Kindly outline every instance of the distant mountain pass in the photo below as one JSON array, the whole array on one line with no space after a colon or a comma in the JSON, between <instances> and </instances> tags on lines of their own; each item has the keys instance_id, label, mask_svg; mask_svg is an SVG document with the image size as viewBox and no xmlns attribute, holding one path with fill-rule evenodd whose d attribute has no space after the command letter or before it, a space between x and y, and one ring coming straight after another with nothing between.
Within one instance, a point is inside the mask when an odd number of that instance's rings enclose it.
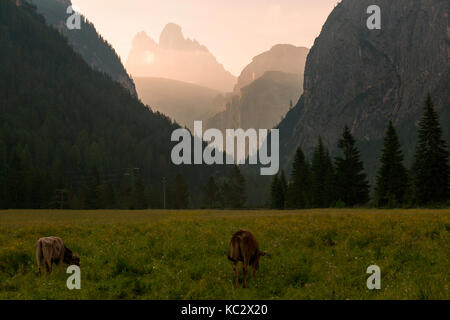
<instances>
[{"instance_id":1,"label":"distant mountain pass","mask_svg":"<svg viewBox=\"0 0 450 320\"><path fill-rule=\"evenodd\" d=\"M235 96L226 104L226 110L214 116L207 122L206 127L211 128L217 128L223 130L230 128L241 128L246 129L250 128L263 129L271 129L279 123L292 105L296 103L300 96L301 92L300 88L302 81L301 75L275 71L268 71L250 84L242 88L240 96Z\"/></svg>"},{"instance_id":2,"label":"distant mountain pass","mask_svg":"<svg viewBox=\"0 0 450 320\"><path fill-rule=\"evenodd\" d=\"M135 77L134 79L139 97L146 104L150 106L153 110L158 111L168 116L181 125L192 129L194 120L206 120L218 112L222 111L222 106L224 102L224 98L220 91L180 81L169 79L148 77L148 78Z\"/></svg>"},{"instance_id":3,"label":"distant mountain pass","mask_svg":"<svg viewBox=\"0 0 450 320\"><path fill-rule=\"evenodd\" d=\"M253 58L251 63L245 67L238 78L237 83L234 89L235 93L239 94L240 89L248 85L255 80L264 75L265 72L270 71L279 71L294 74L300 74L302 79L304 71L306 59L310 49L303 47L298 47L288 44L277 44L268 51L264 52Z\"/></svg>"},{"instance_id":4,"label":"distant mountain pass","mask_svg":"<svg viewBox=\"0 0 450 320\"><path fill-rule=\"evenodd\" d=\"M267 51L255 56L250 64L245 67L238 78L233 93L228 94L224 106L224 110L213 117L205 124L209 128L217 128L222 130L234 128L244 128L271 129L279 123L292 106L296 104L302 92L304 66L309 49L288 44L277 44Z\"/></svg>"}]
</instances>

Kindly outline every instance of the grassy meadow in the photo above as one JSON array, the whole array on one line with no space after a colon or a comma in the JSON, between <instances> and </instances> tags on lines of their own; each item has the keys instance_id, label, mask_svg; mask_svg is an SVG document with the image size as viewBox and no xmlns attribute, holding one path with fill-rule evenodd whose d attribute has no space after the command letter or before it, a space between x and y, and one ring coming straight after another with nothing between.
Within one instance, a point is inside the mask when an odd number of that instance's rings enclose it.
<instances>
[{"instance_id":1,"label":"grassy meadow","mask_svg":"<svg viewBox=\"0 0 450 320\"><path fill-rule=\"evenodd\" d=\"M0 211L0 299L449 299L450 267L450 210L403 210L326 209L295 211L219 211L201 210L179 211L63 211L36 210ZM81 255L81 290L68 290L66 285L67 274L55 267L49 278L37 276L34 244L38 238L51 235L60 236L69 248ZM255 281L249 280L249 289L234 288L232 265L226 258L227 245L232 234L239 229L248 229L257 237L261 249L269 252L272 257L262 257ZM381 290L368 290L366 286L366 268L374 263L382 269Z\"/></svg>"}]
</instances>

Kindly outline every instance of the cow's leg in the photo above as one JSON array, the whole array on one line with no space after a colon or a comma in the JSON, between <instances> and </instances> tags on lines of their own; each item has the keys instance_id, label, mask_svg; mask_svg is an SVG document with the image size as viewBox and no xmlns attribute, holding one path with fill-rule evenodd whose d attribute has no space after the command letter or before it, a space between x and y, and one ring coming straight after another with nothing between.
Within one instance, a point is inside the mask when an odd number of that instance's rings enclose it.
<instances>
[{"instance_id":1,"label":"cow's leg","mask_svg":"<svg viewBox=\"0 0 450 320\"><path fill-rule=\"evenodd\" d=\"M46 265L47 277L52 271L52 259L53 251L51 247L44 244L43 249L44 256L44 260Z\"/></svg>"},{"instance_id":2,"label":"cow's leg","mask_svg":"<svg viewBox=\"0 0 450 320\"><path fill-rule=\"evenodd\" d=\"M252 280L256 279L255 278L256 265L258 264L254 263L252 266Z\"/></svg>"},{"instance_id":3,"label":"cow's leg","mask_svg":"<svg viewBox=\"0 0 450 320\"><path fill-rule=\"evenodd\" d=\"M46 278L48 278L48 276L51 272L51 266L48 261L48 260L44 258L44 261L46 269Z\"/></svg>"},{"instance_id":4,"label":"cow's leg","mask_svg":"<svg viewBox=\"0 0 450 320\"><path fill-rule=\"evenodd\" d=\"M243 268L243 287L246 288L247 286L246 281L248 265L249 265L249 261L248 258L244 257Z\"/></svg>"},{"instance_id":5,"label":"cow's leg","mask_svg":"<svg viewBox=\"0 0 450 320\"><path fill-rule=\"evenodd\" d=\"M238 265L237 267L238 262L233 262L233 267L235 278L235 284L238 289L239 287L238 272Z\"/></svg>"},{"instance_id":6,"label":"cow's leg","mask_svg":"<svg viewBox=\"0 0 450 320\"><path fill-rule=\"evenodd\" d=\"M41 262L39 259L37 265L38 263L38 273L40 277L42 273L41 270Z\"/></svg>"},{"instance_id":7,"label":"cow's leg","mask_svg":"<svg viewBox=\"0 0 450 320\"><path fill-rule=\"evenodd\" d=\"M63 270L62 269L64 258L64 247L61 251L61 253L59 257L58 263L59 271Z\"/></svg>"},{"instance_id":8,"label":"cow's leg","mask_svg":"<svg viewBox=\"0 0 450 320\"><path fill-rule=\"evenodd\" d=\"M41 276L41 264L43 256L42 253L41 243L39 241L36 245L36 256L37 264L38 268L39 276Z\"/></svg>"}]
</instances>

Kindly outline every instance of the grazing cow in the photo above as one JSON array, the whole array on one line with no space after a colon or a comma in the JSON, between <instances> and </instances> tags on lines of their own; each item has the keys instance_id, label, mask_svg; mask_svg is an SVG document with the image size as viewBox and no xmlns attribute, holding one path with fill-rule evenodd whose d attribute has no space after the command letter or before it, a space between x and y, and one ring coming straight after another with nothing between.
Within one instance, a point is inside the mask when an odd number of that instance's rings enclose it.
<instances>
[{"instance_id":1,"label":"grazing cow","mask_svg":"<svg viewBox=\"0 0 450 320\"><path fill-rule=\"evenodd\" d=\"M63 261L69 265L75 265L80 266L80 258L77 253L73 253L70 249L65 246L61 238L52 236L50 237L46 237L39 239L36 243L36 256L39 273L41 276L41 263L42 259L44 259L47 275L51 273L52 269L52 264L55 263L61 268L62 268Z\"/></svg>"},{"instance_id":2,"label":"grazing cow","mask_svg":"<svg viewBox=\"0 0 450 320\"><path fill-rule=\"evenodd\" d=\"M233 262L233 268L235 275L235 279L236 287L239 287L238 275L238 271L237 266L239 261L241 261L243 265L243 287L246 288L246 278L248 266L251 265L252 267L252 280L255 276L255 270L257 270L259 266L259 261L260 257L266 255L266 252L259 250L258 243L256 239L251 232L243 230L238 230L232 237L228 249L228 259Z\"/></svg>"}]
</instances>

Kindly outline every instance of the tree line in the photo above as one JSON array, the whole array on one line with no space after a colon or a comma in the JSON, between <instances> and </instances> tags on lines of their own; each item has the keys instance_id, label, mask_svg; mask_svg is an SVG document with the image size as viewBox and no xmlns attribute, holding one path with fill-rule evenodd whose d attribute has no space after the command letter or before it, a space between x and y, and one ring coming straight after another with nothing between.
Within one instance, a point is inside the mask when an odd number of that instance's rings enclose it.
<instances>
[{"instance_id":1,"label":"tree line","mask_svg":"<svg viewBox=\"0 0 450 320\"><path fill-rule=\"evenodd\" d=\"M390 121L385 132L384 143L380 159L380 166L377 174L374 195L370 202L370 188L355 140L346 125L337 145L340 151L340 155L332 159L320 136L317 145L314 150L311 161L306 158L301 148L297 149L293 163L291 176L288 182L283 171L274 177L271 186L271 193L270 204L272 208L281 209L323 208L328 207L352 207L370 204L374 206L391 208L398 207L448 205L449 197L449 179L450 175L449 154L446 141L442 137L442 129L430 96L428 95L425 104L423 116L419 124L417 145L413 165L409 170L405 167L401 146L392 122Z\"/></svg>"}]
</instances>

